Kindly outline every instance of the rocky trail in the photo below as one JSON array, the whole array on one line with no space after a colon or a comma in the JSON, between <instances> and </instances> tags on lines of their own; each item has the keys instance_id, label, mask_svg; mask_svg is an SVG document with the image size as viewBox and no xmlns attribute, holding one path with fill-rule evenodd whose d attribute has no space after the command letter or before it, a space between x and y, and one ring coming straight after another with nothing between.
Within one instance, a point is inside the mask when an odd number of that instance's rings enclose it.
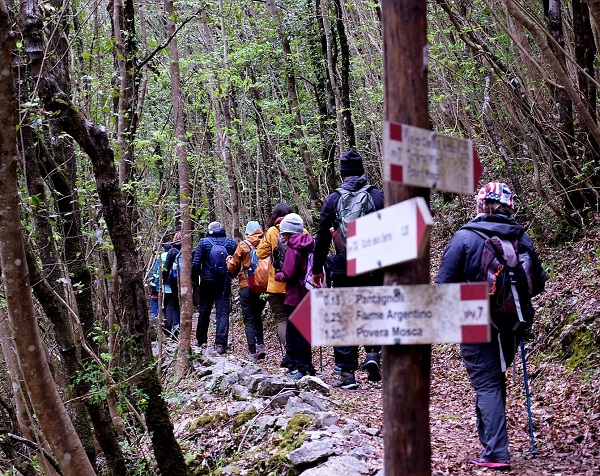
<instances>
[{"instance_id":1,"label":"rocky trail","mask_svg":"<svg viewBox=\"0 0 600 476\"><path fill-rule=\"evenodd\" d=\"M289 379L278 366L281 356L274 332L267 327L265 334L268 358L253 364L248 360L242 323L233 312L230 333L231 348L227 356L218 356L212 348L194 349L193 371L175 385L172 373L175 342L165 342L165 386L178 436L195 475L214 474L267 475L297 474L316 476L340 473L346 476L383 475L383 445L382 430L384 418L381 399L381 383L367 382L365 372L357 372L358 390L340 390L330 387L338 375L333 373L332 349L314 350L313 360L317 369L317 378L306 377L298 382ZM561 365L542 361L530 355L528 361L532 401L536 454L532 455L521 361L508 372L508 418L512 468L504 474L565 476L600 474L600 385L597 373L567 373ZM474 397L456 345L434 345L432 360L430 423L432 454L432 471L434 475L468 475L491 474L495 470L475 468L467 461L481 452L475 429Z\"/></svg>"}]
</instances>

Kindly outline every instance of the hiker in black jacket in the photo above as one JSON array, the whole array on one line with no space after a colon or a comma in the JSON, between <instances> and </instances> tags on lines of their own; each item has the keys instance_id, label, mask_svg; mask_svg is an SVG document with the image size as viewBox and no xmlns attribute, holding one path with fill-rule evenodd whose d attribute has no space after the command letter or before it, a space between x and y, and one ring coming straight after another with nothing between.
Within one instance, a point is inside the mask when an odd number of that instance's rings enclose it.
<instances>
[{"instance_id":1,"label":"hiker in black jacket","mask_svg":"<svg viewBox=\"0 0 600 476\"><path fill-rule=\"evenodd\" d=\"M520 253L528 252L531 258L532 297L543 291L546 277L532 242L524 228L517 224L513 217L514 213L514 197L509 187L505 183L493 182L484 186L477 195L477 216L456 232L450 241L443 255L435 283L456 283L481 281L480 272L482 254L486 238L476 232L477 230L487 236L494 236L511 241L518 240ZM471 459L470 462L478 466L499 469L506 469L510 467L505 408L506 402L506 380L501 359L501 353L505 360L505 367L510 365L516 352L515 337L502 335L492 326L491 342L482 344L461 344L461 354L472 385L477 395L476 410L478 432L480 441L485 449L479 457Z\"/></svg>"},{"instance_id":2,"label":"hiker in black jacket","mask_svg":"<svg viewBox=\"0 0 600 476\"><path fill-rule=\"evenodd\" d=\"M332 238L331 228L335 233L339 233L338 203L341 198L340 192L336 190L327 197L321 211L315 241L313 268L313 281L319 288L324 280L324 266L327 259ZM384 272L378 271L348 278L346 271L345 237L342 244L338 245L338 239L334 238L336 246L336 254L332 262L331 278L333 287L376 286L383 284ZM334 347L335 365L335 371L340 372L340 380L333 385L345 389L358 389L354 373L358 368L358 346L352 346ZM343 181L341 188L355 192L368 185L368 181L364 170L362 158L355 150L349 150L340 158L340 174ZM368 381L381 381L380 366L380 346L366 346L367 357L361 368L368 372ZM370 185L366 191L371 195L373 208L369 213L384 208L384 196L382 191Z\"/></svg>"},{"instance_id":3,"label":"hiker in black jacket","mask_svg":"<svg viewBox=\"0 0 600 476\"><path fill-rule=\"evenodd\" d=\"M177 260L181 252L181 241L182 235L179 230L175 234L170 247L167 252L165 259L162 280L170 287L170 292L165 292L163 296L165 313L165 321L163 324L163 332L169 337L178 337L179 334L180 322L179 283L177 279L171 279L170 272Z\"/></svg>"}]
</instances>

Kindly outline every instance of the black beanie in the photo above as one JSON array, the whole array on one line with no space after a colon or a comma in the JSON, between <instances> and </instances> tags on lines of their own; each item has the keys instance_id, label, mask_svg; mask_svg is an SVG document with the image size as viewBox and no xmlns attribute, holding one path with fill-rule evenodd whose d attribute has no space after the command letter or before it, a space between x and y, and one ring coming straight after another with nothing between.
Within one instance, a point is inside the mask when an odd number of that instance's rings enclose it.
<instances>
[{"instance_id":1,"label":"black beanie","mask_svg":"<svg viewBox=\"0 0 600 476\"><path fill-rule=\"evenodd\" d=\"M352 149L350 149L341 156L340 163L340 176L344 177L359 176L363 175L365 171L364 170L362 158L357 152Z\"/></svg>"}]
</instances>

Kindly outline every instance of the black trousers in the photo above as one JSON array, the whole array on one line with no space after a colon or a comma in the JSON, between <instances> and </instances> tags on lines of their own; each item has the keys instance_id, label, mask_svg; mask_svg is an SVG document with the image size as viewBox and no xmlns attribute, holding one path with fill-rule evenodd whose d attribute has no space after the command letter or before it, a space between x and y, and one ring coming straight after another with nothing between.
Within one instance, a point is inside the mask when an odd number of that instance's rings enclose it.
<instances>
[{"instance_id":1,"label":"black trousers","mask_svg":"<svg viewBox=\"0 0 600 476\"><path fill-rule=\"evenodd\" d=\"M248 348L250 354L256 353L256 345L264 345L264 336L262 318L262 313L267 301L260 299L260 295L251 291L247 286L239 290L239 296L242 312Z\"/></svg>"},{"instance_id":2,"label":"black trousers","mask_svg":"<svg viewBox=\"0 0 600 476\"><path fill-rule=\"evenodd\" d=\"M355 287L378 286L383 285L384 273L380 271L352 277L335 275L332 278L332 288ZM343 372L353 372L358 370L358 346L340 346L334 348L334 357L336 365L340 367ZM377 353L381 350L381 346L365 346L366 353Z\"/></svg>"},{"instance_id":3,"label":"black trousers","mask_svg":"<svg viewBox=\"0 0 600 476\"><path fill-rule=\"evenodd\" d=\"M227 277L225 280L218 282L202 280L200 284L200 292L199 315L196 333L196 337L199 345L206 343L212 309L214 304L216 311L216 330L215 345L228 345L229 317L231 311L230 288L230 281Z\"/></svg>"},{"instance_id":4,"label":"black trousers","mask_svg":"<svg viewBox=\"0 0 600 476\"><path fill-rule=\"evenodd\" d=\"M286 349L288 358L292 361L295 367L304 375L315 375L315 369L312 362L312 349L310 344L296 328L293 324L290 324L288 320L288 324L286 328ZM286 312L289 319L296 307L292 306L286 305Z\"/></svg>"}]
</instances>

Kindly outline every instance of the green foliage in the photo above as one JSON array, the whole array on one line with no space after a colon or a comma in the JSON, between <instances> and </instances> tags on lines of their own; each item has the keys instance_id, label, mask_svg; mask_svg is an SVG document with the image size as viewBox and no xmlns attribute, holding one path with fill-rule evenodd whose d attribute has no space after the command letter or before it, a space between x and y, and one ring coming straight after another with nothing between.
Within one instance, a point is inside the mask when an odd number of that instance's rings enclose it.
<instances>
[{"instance_id":1,"label":"green foliage","mask_svg":"<svg viewBox=\"0 0 600 476\"><path fill-rule=\"evenodd\" d=\"M75 373L75 375L70 384L76 386L82 383L86 383L89 387L88 395L89 394L88 400L93 403L97 403L105 401L109 391L103 371L94 362L85 362L81 370Z\"/></svg>"}]
</instances>

